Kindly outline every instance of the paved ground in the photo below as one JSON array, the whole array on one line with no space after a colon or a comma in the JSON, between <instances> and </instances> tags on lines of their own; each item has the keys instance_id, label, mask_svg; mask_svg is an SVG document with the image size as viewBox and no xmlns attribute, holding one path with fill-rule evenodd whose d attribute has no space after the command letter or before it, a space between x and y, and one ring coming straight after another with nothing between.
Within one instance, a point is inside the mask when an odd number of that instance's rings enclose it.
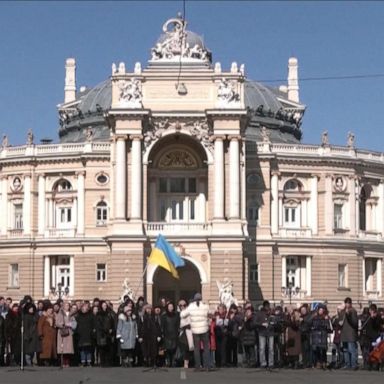
<instances>
[{"instance_id":1,"label":"paved ground","mask_svg":"<svg viewBox=\"0 0 384 384\"><path fill-rule=\"evenodd\" d=\"M273 384L299 384L303 383L318 384L336 383L341 384L373 384L384 383L384 372L373 372L359 371L355 372L345 371L291 370L279 370L272 372L259 371L246 369L224 369L213 372L194 372L193 370L171 369L166 372L151 372L143 373L142 369L136 368L129 369L123 368L71 368L63 370L48 368L37 368L33 371L13 371L9 368L0 368L0 384L23 384L27 383L36 384L121 384L129 383L136 384L142 383L157 384L187 383L212 384L264 383Z\"/></svg>"}]
</instances>

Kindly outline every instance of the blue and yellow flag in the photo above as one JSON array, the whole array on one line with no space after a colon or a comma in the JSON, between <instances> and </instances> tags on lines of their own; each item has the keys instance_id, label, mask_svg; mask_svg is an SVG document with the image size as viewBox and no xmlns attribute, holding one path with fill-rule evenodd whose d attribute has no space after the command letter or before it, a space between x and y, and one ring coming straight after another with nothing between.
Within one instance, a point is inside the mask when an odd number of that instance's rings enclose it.
<instances>
[{"instance_id":1,"label":"blue and yellow flag","mask_svg":"<svg viewBox=\"0 0 384 384\"><path fill-rule=\"evenodd\" d=\"M154 247L148 259L148 263L159 266L163 268L171 273L174 278L180 278L176 269L178 267L184 266L185 264L184 260L179 256L175 250L161 234L159 234Z\"/></svg>"}]
</instances>

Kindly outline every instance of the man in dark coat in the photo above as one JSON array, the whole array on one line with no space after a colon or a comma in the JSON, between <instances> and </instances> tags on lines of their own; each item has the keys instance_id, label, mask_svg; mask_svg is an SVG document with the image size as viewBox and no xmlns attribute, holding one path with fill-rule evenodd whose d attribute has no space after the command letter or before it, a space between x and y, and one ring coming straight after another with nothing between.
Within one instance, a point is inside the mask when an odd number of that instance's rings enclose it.
<instances>
[{"instance_id":1,"label":"man in dark coat","mask_svg":"<svg viewBox=\"0 0 384 384\"><path fill-rule=\"evenodd\" d=\"M256 326L257 328L256 321L254 311L252 306L245 310L244 319L244 323L240 333L240 335L244 349L245 357L245 363L246 367L251 368L256 366L256 360L255 349L257 333L256 332Z\"/></svg>"},{"instance_id":2,"label":"man in dark coat","mask_svg":"<svg viewBox=\"0 0 384 384\"><path fill-rule=\"evenodd\" d=\"M77 313L76 318L77 326L75 332L77 340L77 344L80 351L80 361L83 366L91 365L93 356L94 346L94 340L96 331L95 326L95 317L91 311L88 304L83 304L80 311Z\"/></svg>"},{"instance_id":3,"label":"man in dark coat","mask_svg":"<svg viewBox=\"0 0 384 384\"><path fill-rule=\"evenodd\" d=\"M341 327L341 341L343 344L345 367L343 368L357 370L358 369L357 360L358 357L357 352L358 328L358 318L356 310L352 306L352 298L347 297L344 302L344 309L340 313L339 319L339 323Z\"/></svg>"},{"instance_id":4,"label":"man in dark coat","mask_svg":"<svg viewBox=\"0 0 384 384\"><path fill-rule=\"evenodd\" d=\"M23 336L25 361L27 365L32 365L32 361L34 356L39 350L39 339L37 331L37 322L36 309L35 304L29 303L25 305L23 311L24 331Z\"/></svg>"},{"instance_id":5,"label":"man in dark coat","mask_svg":"<svg viewBox=\"0 0 384 384\"><path fill-rule=\"evenodd\" d=\"M10 359L12 364L20 364L21 360L20 361L21 351L21 316L19 312L19 308L17 304L13 304L12 309L8 311L7 315L5 319L5 335L6 341L10 348L10 352L11 356Z\"/></svg>"},{"instance_id":6,"label":"man in dark coat","mask_svg":"<svg viewBox=\"0 0 384 384\"><path fill-rule=\"evenodd\" d=\"M5 319L4 317L0 315L0 366L4 366L5 364L4 357L6 340L5 337Z\"/></svg>"},{"instance_id":7,"label":"man in dark coat","mask_svg":"<svg viewBox=\"0 0 384 384\"><path fill-rule=\"evenodd\" d=\"M179 315L175 310L174 303L170 302L166 305L166 310L161 317L161 325L163 340L163 345L165 349L166 353L166 365L169 367L173 367L175 363L174 359L176 351L179 332L180 319Z\"/></svg>"},{"instance_id":8,"label":"man in dark coat","mask_svg":"<svg viewBox=\"0 0 384 384\"><path fill-rule=\"evenodd\" d=\"M112 366L111 351L113 350L113 346L115 330L115 325L113 317L112 317L108 308L108 304L104 301L101 301L100 309L96 316L96 335L97 345L99 349L100 355L100 362L101 366Z\"/></svg>"}]
</instances>

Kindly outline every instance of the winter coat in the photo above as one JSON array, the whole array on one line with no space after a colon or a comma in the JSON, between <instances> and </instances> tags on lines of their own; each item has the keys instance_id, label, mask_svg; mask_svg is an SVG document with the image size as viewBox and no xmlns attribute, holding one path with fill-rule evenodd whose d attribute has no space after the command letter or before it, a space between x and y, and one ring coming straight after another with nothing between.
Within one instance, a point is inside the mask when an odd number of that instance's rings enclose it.
<instances>
[{"instance_id":1,"label":"winter coat","mask_svg":"<svg viewBox=\"0 0 384 384\"><path fill-rule=\"evenodd\" d=\"M229 320L224 314L223 316L217 315L215 319L215 332L216 336L219 341L227 337L228 333L228 330Z\"/></svg>"},{"instance_id":2,"label":"winter coat","mask_svg":"<svg viewBox=\"0 0 384 384\"><path fill-rule=\"evenodd\" d=\"M341 327L341 333L340 337L342 342L356 342L358 339L358 318L356 310L352 308L348 314L344 309L340 313L339 319Z\"/></svg>"},{"instance_id":3,"label":"winter coat","mask_svg":"<svg viewBox=\"0 0 384 384\"><path fill-rule=\"evenodd\" d=\"M264 309L259 310L261 311L256 312L255 316L256 318L256 322L258 330L258 334L261 336L267 337L271 336L275 336L275 316L272 315Z\"/></svg>"},{"instance_id":4,"label":"winter coat","mask_svg":"<svg viewBox=\"0 0 384 384\"><path fill-rule=\"evenodd\" d=\"M154 315L145 313L140 323L139 330L139 338L142 339L142 344L141 344L143 352L143 356L148 359L148 358L152 359L156 358L158 351L158 343L157 338L161 338L161 327L159 321L156 320Z\"/></svg>"},{"instance_id":5,"label":"winter coat","mask_svg":"<svg viewBox=\"0 0 384 384\"><path fill-rule=\"evenodd\" d=\"M332 332L332 328L331 324L330 319L319 315L315 315L312 319L311 324L311 344L313 349L318 348L326 349L328 340L328 334Z\"/></svg>"},{"instance_id":6,"label":"winter coat","mask_svg":"<svg viewBox=\"0 0 384 384\"><path fill-rule=\"evenodd\" d=\"M26 313L28 314L24 314L24 333L23 337L24 341L24 353L30 355L34 353L39 351L40 347L39 339L37 331L37 318L35 314Z\"/></svg>"},{"instance_id":7,"label":"winter coat","mask_svg":"<svg viewBox=\"0 0 384 384\"><path fill-rule=\"evenodd\" d=\"M21 315L12 311L8 311L5 321L4 328L6 341L9 343L11 352L14 356L20 356L21 352Z\"/></svg>"},{"instance_id":8,"label":"winter coat","mask_svg":"<svg viewBox=\"0 0 384 384\"><path fill-rule=\"evenodd\" d=\"M377 317L373 317L369 316L363 319L362 320L362 327L360 333L360 344L363 345L371 346L373 341L374 341L380 336L382 321L379 315L375 316Z\"/></svg>"},{"instance_id":9,"label":"winter coat","mask_svg":"<svg viewBox=\"0 0 384 384\"><path fill-rule=\"evenodd\" d=\"M98 346L104 347L112 343L113 340L115 327L114 326L114 321L112 317L108 311L101 310L97 313L96 318L96 341Z\"/></svg>"},{"instance_id":10,"label":"winter coat","mask_svg":"<svg viewBox=\"0 0 384 384\"><path fill-rule=\"evenodd\" d=\"M203 334L207 332L209 328L208 324L208 320L209 306L201 302L192 302L186 309L181 312L180 316L185 317L190 316L191 322L191 329L193 334Z\"/></svg>"},{"instance_id":11,"label":"winter coat","mask_svg":"<svg viewBox=\"0 0 384 384\"><path fill-rule=\"evenodd\" d=\"M288 322L288 326L287 326L285 334L286 346L286 350L287 356L299 356L301 352L301 335L300 324L299 322L294 320L295 319L290 319Z\"/></svg>"},{"instance_id":12,"label":"winter coat","mask_svg":"<svg viewBox=\"0 0 384 384\"><path fill-rule=\"evenodd\" d=\"M161 326L163 338L163 345L166 350L176 350L177 346L177 342L179 333L180 318L178 313L174 312L173 313L165 312L161 318Z\"/></svg>"},{"instance_id":13,"label":"winter coat","mask_svg":"<svg viewBox=\"0 0 384 384\"><path fill-rule=\"evenodd\" d=\"M47 315L42 315L38 321L38 334L41 340L41 348L40 359L49 359L56 358L57 354L56 353L56 334L55 321L54 316L50 317L46 316Z\"/></svg>"},{"instance_id":14,"label":"winter coat","mask_svg":"<svg viewBox=\"0 0 384 384\"><path fill-rule=\"evenodd\" d=\"M76 322L74 316L68 313L65 313L64 310L60 310L55 316L55 320L56 328L58 329L57 334L57 354L74 354L73 336L74 330L76 327ZM67 336L63 336L62 332L68 332Z\"/></svg>"},{"instance_id":15,"label":"winter coat","mask_svg":"<svg viewBox=\"0 0 384 384\"><path fill-rule=\"evenodd\" d=\"M77 344L79 348L88 347L94 345L96 331L95 326L95 317L93 313L89 311L84 313L80 311L76 316L76 322L77 324L75 332L77 337Z\"/></svg>"},{"instance_id":16,"label":"winter coat","mask_svg":"<svg viewBox=\"0 0 384 384\"><path fill-rule=\"evenodd\" d=\"M133 349L135 348L136 340L138 336L138 329L135 315L128 317L122 312L118 317L117 330L116 335L117 333L117 338L120 343L120 347L122 350Z\"/></svg>"},{"instance_id":17,"label":"winter coat","mask_svg":"<svg viewBox=\"0 0 384 384\"><path fill-rule=\"evenodd\" d=\"M210 350L212 351L216 351L217 347L216 340L216 332L215 334L216 328L216 322L213 318L209 324L209 334Z\"/></svg>"},{"instance_id":18,"label":"winter coat","mask_svg":"<svg viewBox=\"0 0 384 384\"><path fill-rule=\"evenodd\" d=\"M257 327L255 315L253 313L250 318L246 319L244 323L240 334L243 346L254 346L256 343L256 327Z\"/></svg>"},{"instance_id":19,"label":"winter coat","mask_svg":"<svg viewBox=\"0 0 384 384\"><path fill-rule=\"evenodd\" d=\"M5 344L5 319L4 317L0 315L0 346L4 346Z\"/></svg>"}]
</instances>

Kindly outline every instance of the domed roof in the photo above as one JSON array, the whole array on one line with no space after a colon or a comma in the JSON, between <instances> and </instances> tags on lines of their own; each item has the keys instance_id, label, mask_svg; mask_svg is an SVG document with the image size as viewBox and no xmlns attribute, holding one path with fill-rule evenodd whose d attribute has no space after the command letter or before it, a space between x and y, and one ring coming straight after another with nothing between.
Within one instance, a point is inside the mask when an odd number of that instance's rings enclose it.
<instances>
[{"instance_id":1,"label":"domed roof","mask_svg":"<svg viewBox=\"0 0 384 384\"><path fill-rule=\"evenodd\" d=\"M280 142L298 142L301 137L300 122L289 107L284 103L287 95L275 88L268 87L260 83L254 81L246 80L244 84L245 90L245 104L250 113L250 118L246 132L247 137L251 140L257 141L262 140L260 127L265 126L269 131L271 141ZM62 123L59 131L60 141L65 142L77 142L86 140L86 129L91 126L94 132L93 140L105 140L110 137L110 133L103 114L111 108L112 93L111 79L107 79L93 88L79 92L77 96L78 103L77 108L66 121ZM202 39L197 35L192 33L190 36L192 42L197 42L203 44Z\"/></svg>"}]
</instances>

